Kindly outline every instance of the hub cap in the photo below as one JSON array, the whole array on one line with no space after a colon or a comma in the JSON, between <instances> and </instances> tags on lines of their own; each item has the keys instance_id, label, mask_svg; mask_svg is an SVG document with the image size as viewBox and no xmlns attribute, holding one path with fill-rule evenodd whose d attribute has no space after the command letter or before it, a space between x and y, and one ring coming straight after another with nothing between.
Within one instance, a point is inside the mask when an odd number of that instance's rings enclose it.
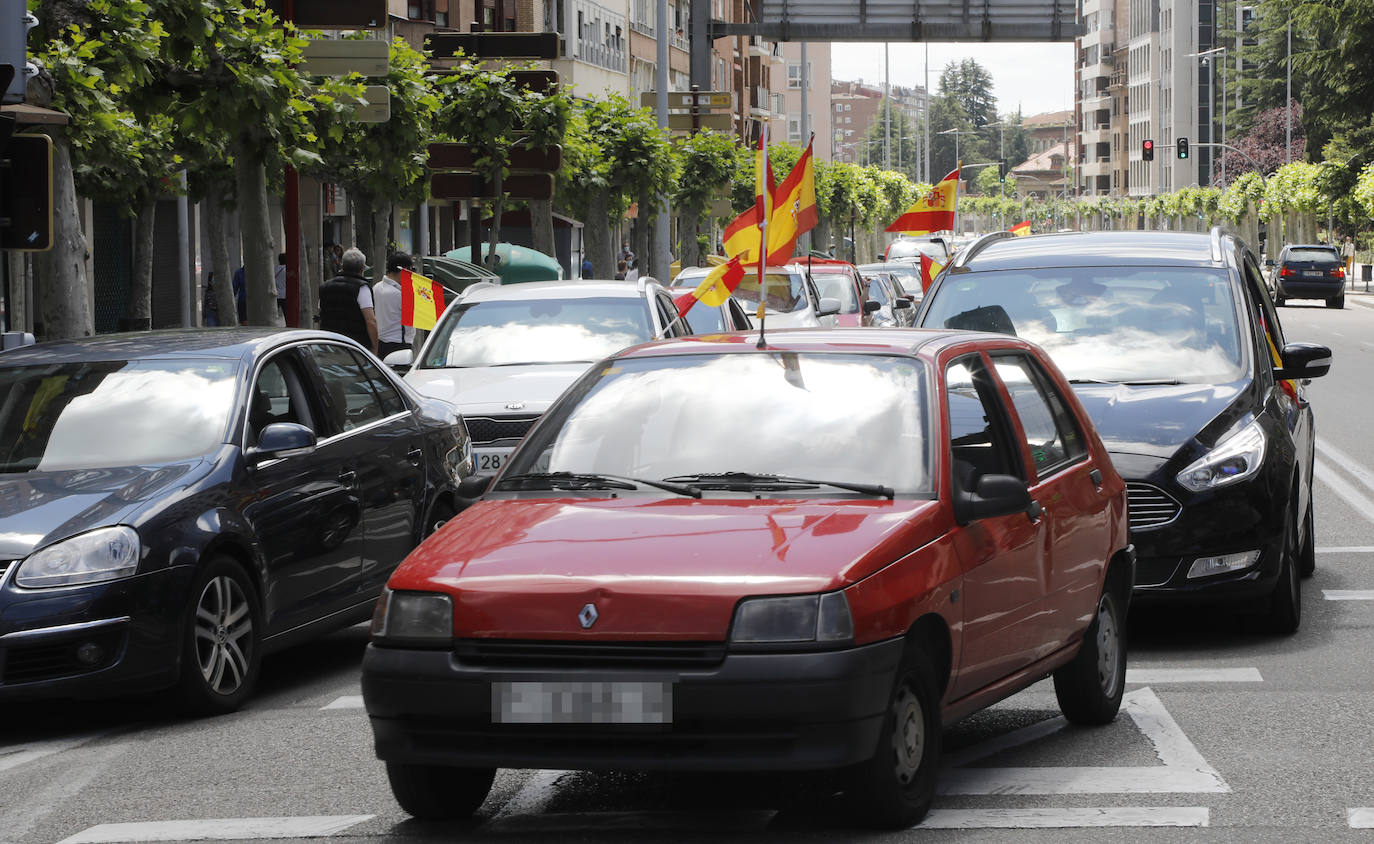
<instances>
[{"instance_id":1,"label":"hub cap","mask_svg":"<svg viewBox=\"0 0 1374 844\"><path fill-rule=\"evenodd\" d=\"M252 617L248 601L238 583L230 577L220 575L207 583L196 606L195 627L195 642L199 668L206 683L216 694L231 695L241 687L247 675L252 654Z\"/></svg>"},{"instance_id":2,"label":"hub cap","mask_svg":"<svg viewBox=\"0 0 1374 844\"><path fill-rule=\"evenodd\" d=\"M894 724L892 739L895 761L895 773L902 786L910 786L919 770L924 749L925 733L924 715L921 705L909 687L903 686L898 693L894 706Z\"/></svg>"},{"instance_id":3,"label":"hub cap","mask_svg":"<svg viewBox=\"0 0 1374 844\"><path fill-rule=\"evenodd\" d=\"M1121 656L1119 634L1111 601L1104 595L1099 604L1096 641L1098 656L1098 673L1102 691L1106 697L1112 697L1115 693L1118 680L1118 669Z\"/></svg>"}]
</instances>

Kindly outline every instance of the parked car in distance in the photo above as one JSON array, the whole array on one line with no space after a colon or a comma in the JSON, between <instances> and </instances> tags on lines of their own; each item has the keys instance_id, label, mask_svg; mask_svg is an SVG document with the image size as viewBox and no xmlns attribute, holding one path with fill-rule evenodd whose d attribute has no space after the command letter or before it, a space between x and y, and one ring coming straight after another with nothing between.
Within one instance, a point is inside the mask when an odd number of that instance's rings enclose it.
<instances>
[{"instance_id":1,"label":"parked car in distance","mask_svg":"<svg viewBox=\"0 0 1374 844\"><path fill-rule=\"evenodd\" d=\"M894 275L884 271L869 271L864 274L864 282L868 299L878 302L880 308L872 314L872 324L876 327L907 327L913 324L916 310L910 298L897 292L901 288Z\"/></svg>"},{"instance_id":2,"label":"parked car in distance","mask_svg":"<svg viewBox=\"0 0 1374 844\"><path fill-rule=\"evenodd\" d=\"M1346 277L1343 258L1338 247L1322 245L1290 245L1283 246L1272 273L1274 305L1281 307L1290 299L1323 299L1328 308L1344 308L1345 299Z\"/></svg>"},{"instance_id":3,"label":"parked car in distance","mask_svg":"<svg viewBox=\"0 0 1374 844\"><path fill-rule=\"evenodd\" d=\"M861 273L886 272L892 275L897 283L897 293L918 304L922 297L924 289L922 282L920 259L901 259L883 262L859 265L858 268Z\"/></svg>"},{"instance_id":4,"label":"parked car in distance","mask_svg":"<svg viewBox=\"0 0 1374 844\"><path fill-rule=\"evenodd\" d=\"M886 247L883 258L885 262L900 259L919 259L923 254L942 264L947 263L952 253L950 242L945 236L937 236L916 237L900 236Z\"/></svg>"},{"instance_id":5,"label":"parked car in distance","mask_svg":"<svg viewBox=\"0 0 1374 844\"><path fill-rule=\"evenodd\" d=\"M764 277L766 328L834 327L838 324L839 300L822 298L815 284L806 277L803 270L794 265L766 267ZM747 267L741 284L732 295L753 319L756 313L760 297L757 267ZM710 271L711 267L689 267L683 269L672 281L674 293L684 292L698 286Z\"/></svg>"},{"instance_id":6,"label":"parked car in distance","mask_svg":"<svg viewBox=\"0 0 1374 844\"><path fill-rule=\"evenodd\" d=\"M869 298L862 278L855 266L847 262L830 259L814 259L805 263L798 263L796 267L810 276L823 297L832 298L839 302L838 325L842 327L871 326L873 322L873 315L880 307L879 303Z\"/></svg>"},{"instance_id":7,"label":"parked car in distance","mask_svg":"<svg viewBox=\"0 0 1374 844\"><path fill-rule=\"evenodd\" d=\"M635 281L574 280L503 285L475 283L447 307L404 379L419 392L453 402L465 419L473 441L477 472L493 472L501 467L519 441L554 400L594 362L622 348L656 338L685 336L691 327L678 317L670 294L654 280L645 278ZM410 365L411 351L401 350L386 357L388 365Z\"/></svg>"},{"instance_id":8,"label":"parked car in distance","mask_svg":"<svg viewBox=\"0 0 1374 844\"><path fill-rule=\"evenodd\" d=\"M935 792L943 727L1050 675L1063 713L1075 724L1104 724L1116 717L1125 680L1125 635L1133 559L1127 535L1125 486L1072 390L1041 350L1016 338L969 332L840 329L771 331L761 349L756 334L717 335L638 346L593 367L552 407L480 499L410 556L393 577L375 618L362 674L363 697L396 799L419 819L468 815L485 800L497 767L708 771L835 771L860 824L903 828L921 820ZM720 419L744 420L721 437Z\"/></svg>"},{"instance_id":9,"label":"parked car in distance","mask_svg":"<svg viewBox=\"0 0 1374 844\"><path fill-rule=\"evenodd\" d=\"M1301 381L1326 374L1332 357L1327 346L1287 341L1255 257L1243 241L1216 228L1210 234L1169 232L1087 232L1016 237L996 232L971 245L935 280L918 313L917 326L972 328L1014 334L1041 345L1069 377L1130 489L1132 541L1138 553L1137 600L1226 600L1263 613L1272 631L1291 634L1301 622L1300 577L1312 574L1315 564L1312 486L1314 435L1312 411Z\"/></svg>"},{"instance_id":10,"label":"parked car in distance","mask_svg":"<svg viewBox=\"0 0 1374 844\"><path fill-rule=\"evenodd\" d=\"M330 332L215 329L102 336L30 346L0 355L0 700L116 696L174 686L187 708L208 714L234 710L252 691L265 653L366 619L391 571L424 535L456 513L456 486L473 468L467 433L453 405L417 395L356 344Z\"/></svg>"}]
</instances>

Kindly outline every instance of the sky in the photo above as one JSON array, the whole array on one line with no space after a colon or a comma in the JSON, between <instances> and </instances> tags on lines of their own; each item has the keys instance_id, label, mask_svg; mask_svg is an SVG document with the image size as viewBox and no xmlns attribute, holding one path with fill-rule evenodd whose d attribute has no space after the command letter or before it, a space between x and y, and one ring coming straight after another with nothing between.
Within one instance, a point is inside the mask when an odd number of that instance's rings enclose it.
<instances>
[{"instance_id":1,"label":"sky","mask_svg":"<svg viewBox=\"0 0 1374 844\"><path fill-rule=\"evenodd\" d=\"M1014 112L1020 103L1023 115L1072 109L1074 96L1073 43L933 43L929 45L931 89L937 89L939 74L948 62L973 58L989 71L993 79L999 114ZM834 43L832 47L832 79L882 84L884 77L884 51L881 43ZM891 84L913 86L924 85L925 45L895 41L889 47Z\"/></svg>"}]
</instances>

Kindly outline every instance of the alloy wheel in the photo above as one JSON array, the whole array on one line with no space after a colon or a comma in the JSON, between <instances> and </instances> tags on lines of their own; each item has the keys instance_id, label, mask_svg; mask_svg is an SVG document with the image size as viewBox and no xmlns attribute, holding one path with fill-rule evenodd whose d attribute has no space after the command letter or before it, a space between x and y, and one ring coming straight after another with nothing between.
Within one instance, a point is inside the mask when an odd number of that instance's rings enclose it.
<instances>
[{"instance_id":1,"label":"alloy wheel","mask_svg":"<svg viewBox=\"0 0 1374 844\"><path fill-rule=\"evenodd\" d=\"M253 618L250 604L240 585L232 577L221 575L207 582L197 602L195 617L195 639L198 665L206 685L217 694L229 695L238 690L247 677L252 657Z\"/></svg>"}]
</instances>

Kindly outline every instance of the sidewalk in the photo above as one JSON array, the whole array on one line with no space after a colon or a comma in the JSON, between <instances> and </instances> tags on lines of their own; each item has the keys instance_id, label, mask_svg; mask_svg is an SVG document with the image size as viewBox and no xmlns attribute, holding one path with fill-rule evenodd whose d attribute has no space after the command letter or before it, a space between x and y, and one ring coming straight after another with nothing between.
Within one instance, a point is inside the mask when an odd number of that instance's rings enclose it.
<instances>
[{"instance_id":1,"label":"sidewalk","mask_svg":"<svg viewBox=\"0 0 1374 844\"><path fill-rule=\"evenodd\" d=\"M1364 306L1374 308L1374 280L1367 282L1363 281L1365 269L1372 265L1356 263L1352 266L1352 270L1347 279L1347 301L1358 303Z\"/></svg>"}]
</instances>

